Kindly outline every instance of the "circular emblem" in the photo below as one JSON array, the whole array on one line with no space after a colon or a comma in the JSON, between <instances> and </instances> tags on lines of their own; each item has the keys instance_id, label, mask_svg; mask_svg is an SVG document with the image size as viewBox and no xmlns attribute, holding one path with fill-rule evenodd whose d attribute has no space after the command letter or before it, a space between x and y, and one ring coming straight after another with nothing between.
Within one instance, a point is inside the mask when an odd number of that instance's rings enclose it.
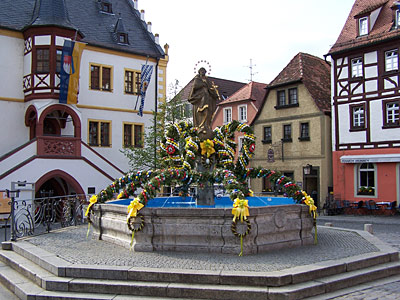
<instances>
[{"instance_id":1,"label":"circular emblem","mask_svg":"<svg viewBox=\"0 0 400 300\"><path fill-rule=\"evenodd\" d=\"M174 154L176 150L176 148L172 145L168 145L166 149L167 153L170 155Z\"/></svg>"},{"instance_id":2,"label":"circular emblem","mask_svg":"<svg viewBox=\"0 0 400 300\"><path fill-rule=\"evenodd\" d=\"M284 210L280 209L278 209L275 214L274 217L274 222L276 226L276 227L280 228L284 226L287 222L287 215Z\"/></svg>"},{"instance_id":3,"label":"circular emblem","mask_svg":"<svg viewBox=\"0 0 400 300\"><path fill-rule=\"evenodd\" d=\"M252 154L255 150L255 145L253 142L249 147L249 150Z\"/></svg>"}]
</instances>

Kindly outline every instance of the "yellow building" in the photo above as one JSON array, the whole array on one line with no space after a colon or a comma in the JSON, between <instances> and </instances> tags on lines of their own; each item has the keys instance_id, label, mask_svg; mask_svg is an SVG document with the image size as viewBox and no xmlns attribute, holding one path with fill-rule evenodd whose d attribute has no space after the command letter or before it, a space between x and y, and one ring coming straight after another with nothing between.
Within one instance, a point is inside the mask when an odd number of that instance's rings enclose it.
<instances>
[{"instance_id":1,"label":"yellow building","mask_svg":"<svg viewBox=\"0 0 400 300\"><path fill-rule=\"evenodd\" d=\"M320 58L304 53L298 53L271 83L267 87L266 97L264 103L252 124L257 138L255 154L251 161L251 167L259 166L280 172L289 177L312 197L321 209L332 186L331 118L330 111L330 64ZM268 178L259 178L251 180L251 186L254 192L266 194L281 194L285 191L277 191Z\"/></svg>"}]
</instances>

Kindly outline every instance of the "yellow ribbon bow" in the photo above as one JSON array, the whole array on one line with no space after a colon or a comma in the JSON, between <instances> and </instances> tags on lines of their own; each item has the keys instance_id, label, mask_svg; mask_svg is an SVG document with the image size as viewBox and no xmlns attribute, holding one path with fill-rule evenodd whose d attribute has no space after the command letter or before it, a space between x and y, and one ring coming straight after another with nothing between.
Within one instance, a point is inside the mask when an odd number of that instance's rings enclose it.
<instances>
[{"instance_id":1,"label":"yellow ribbon bow","mask_svg":"<svg viewBox=\"0 0 400 300\"><path fill-rule=\"evenodd\" d=\"M245 221L249 215L249 211L248 200L242 200L238 198L236 198L233 205L232 214L234 215L233 220L234 222L239 217L242 223L244 219Z\"/></svg>"},{"instance_id":2,"label":"yellow ribbon bow","mask_svg":"<svg viewBox=\"0 0 400 300\"><path fill-rule=\"evenodd\" d=\"M313 218L316 219L317 215L317 207L315 205L314 201L310 196L305 193L302 194L306 194L304 196L305 199L304 202L308 207L309 205L309 211Z\"/></svg>"},{"instance_id":3,"label":"yellow ribbon bow","mask_svg":"<svg viewBox=\"0 0 400 300\"><path fill-rule=\"evenodd\" d=\"M128 213L127 221L128 221L130 217L136 217L139 210L145 206L141 203L140 203L138 198L134 198L136 199L132 200L130 204L127 209Z\"/></svg>"},{"instance_id":4,"label":"yellow ribbon bow","mask_svg":"<svg viewBox=\"0 0 400 300\"><path fill-rule=\"evenodd\" d=\"M93 195L90 199L90 201L89 199L90 203L87 208L85 215L86 216L88 215L92 206L96 203L97 203L97 195Z\"/></svg>"},{"instance_id":5,"label":"yellow ribbon bow","mask_svg":"<svg viewBox=\"0 0 400 300\"><path fill-rule=\"evenodd\" d=\"M208 159L214 152L215 154L214 143L214 142L208 139L203 142L200 143L201 151L201 155L205 155L206 154Z\"/></svg>"}]
</instances>

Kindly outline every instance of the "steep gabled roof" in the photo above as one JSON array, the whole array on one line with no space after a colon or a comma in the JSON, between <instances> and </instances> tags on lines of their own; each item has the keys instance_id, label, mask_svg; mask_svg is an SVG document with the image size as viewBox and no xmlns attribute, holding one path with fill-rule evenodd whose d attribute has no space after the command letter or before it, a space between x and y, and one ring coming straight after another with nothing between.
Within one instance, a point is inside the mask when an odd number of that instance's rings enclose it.
<instances>
[{"instance_id":1,"label":"steep gabled roof","mask_svg":"<svg viewBox=\"0 0 400 300\"><path fill-rule=\"evenodd\" d=\"M112 4L112 9L113 13L106 13L101 10L101 3L95 0L0 0L0 28L22 32L26 29L32 26L50 26L63 27L77 29L83 36L82 41L94 46L98 46L110 49L156 58L160 58L164 56L164 51L155 41L154 35L148 31L146 22L142 20L140 12L135 8L132 0L106 0ZM129 44L121 44L116 42L115 37L115 27L119 18L123 19L124 23L124 28L129 37Z\"/></svg>"},{"instance_id":2,"label":"steep gabled roof","mask_svg":"<svg viewBox=\"0 0 400 300\"><path fill-rule=\"evenodd\" d=\"M267 88L270 89L289 84L298 82L302 82L309 92L318 108L322 111L326 112L330 110L330 64L321 58L308 54L299 52L268 86Z\"/></svg>"},{"instance_id":3,"label":"steep gabled roof","mask_svg":"<svg viewBox=\"0 0 400 300\"><path fill-rule=\"evenodd\" d=\"M394 28L392 7L396 1L391 0L356 0L353 6L341 32L337 40L330 50L328 54L336 54L355 48L365 46L388 39L396 38L400 38L400 29ZM375 11L378 13L372 28L370 28L368 35L362 36L358 36L357 18L369 14Z\"/></svg>"},{"instance_id":4,"label":"steep gabled roof","mask_svg":"<svg viewBox=\"0 0 400 300\"><path fill-rule=\"evenodd\" d=\"M222 105L246 100L253 101L257 109L259 109L265 97L267 84L255 82L253 81L246 85L241 88L229 97L223 101L218 104L218 105Z\"/></svg>"},{"instance_id":5,"label":"steep gabled roof","mask_svg":"<svg viewBox=\"0 0 400 300\"><path fill-rule=\"evenodd\" d=\"M208 77L210 81L215 83L214 84L216 85L220 95L222 99L223 100L227 98L241 88L247 84L243 83L214 77ZM189 98L192 89L194 78L178 93L178 95L182 101Z\"/></svg>"}]
</instances>

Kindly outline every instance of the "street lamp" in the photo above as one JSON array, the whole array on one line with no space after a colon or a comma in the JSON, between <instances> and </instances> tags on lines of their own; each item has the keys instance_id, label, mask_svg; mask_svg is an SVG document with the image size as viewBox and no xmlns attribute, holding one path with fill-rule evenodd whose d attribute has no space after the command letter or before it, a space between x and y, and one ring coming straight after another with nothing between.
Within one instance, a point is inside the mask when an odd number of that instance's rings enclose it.
<instances>
[{"instance_id":1,"label":"street lamp","mask_svg":"<svg viewBox=\"0 0 400 300\"><path fill-rule=\"evenodd\" d=\"M303 171L304 175L310 175L312 171L313 166L309 164L307 164L304 168L303 166Z\"/></svg>"},{"instance_id":2,"label":"street lamp","mask_svg":"<svg viewBox=\"0 0 400 300\"><path fill-rule=\"evenodd\" d=\"M20 190L10 190L6 189L7 197L11 199L11 241L16 241L15 226L15 198L18 198L20 193Z\"/></svg>"}]
</instances>

